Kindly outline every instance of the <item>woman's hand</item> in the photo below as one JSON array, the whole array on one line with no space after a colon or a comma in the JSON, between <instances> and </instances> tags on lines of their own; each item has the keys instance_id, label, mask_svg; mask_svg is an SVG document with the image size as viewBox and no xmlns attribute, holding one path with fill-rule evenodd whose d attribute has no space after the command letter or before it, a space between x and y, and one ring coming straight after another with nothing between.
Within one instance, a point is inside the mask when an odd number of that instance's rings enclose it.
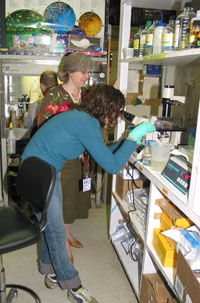
<instances>
[{"instance_id":1,"label":"woman's hand","mask_svg":"<svg viewBox=\"0 0 200 303\"><path fill-rule=\"evenodd\" d=\"M138 145L142 143L141 142L143 137L144 136L149 133L156 131L156 128L152 123L146 122L143 123L134 128L128 135L128 137L129 137L135 141Z\"/></svg>"}]
</instances>

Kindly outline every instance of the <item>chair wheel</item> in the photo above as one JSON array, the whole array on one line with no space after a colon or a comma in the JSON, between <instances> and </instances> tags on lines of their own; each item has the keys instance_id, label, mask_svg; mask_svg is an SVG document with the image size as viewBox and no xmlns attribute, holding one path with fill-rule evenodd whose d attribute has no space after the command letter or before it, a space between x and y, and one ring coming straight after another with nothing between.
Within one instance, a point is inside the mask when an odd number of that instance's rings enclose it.
<instances>
[{"instance_id":1,"label":"chair wheel","mask_svg":"<svg viewBox=\"0 0 200 303\"><path fill-rule=\"evenodd\" d=\"M18 291L15 289L13 296L14 298L18 298Z\"/></svg>"}]
</instances>

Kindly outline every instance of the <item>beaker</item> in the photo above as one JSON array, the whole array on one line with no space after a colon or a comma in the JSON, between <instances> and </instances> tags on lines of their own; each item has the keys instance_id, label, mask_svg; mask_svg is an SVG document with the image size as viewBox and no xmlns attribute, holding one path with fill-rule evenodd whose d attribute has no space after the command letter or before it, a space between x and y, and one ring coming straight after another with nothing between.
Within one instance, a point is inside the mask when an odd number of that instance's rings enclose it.
<instances>
[{"instance_id":1,"label":"beaker","mask_svg":"<svg viewBox=\"0 0 200 303\"><path fill-rule=\"evenodd\" d=\"M153 170L161 173L165 167L169 159L170 152L173 145L170 143L163 143L156 141L152 141L154 142L150 142L151 150L151 169Z\"/></svg>"}]
</instances>

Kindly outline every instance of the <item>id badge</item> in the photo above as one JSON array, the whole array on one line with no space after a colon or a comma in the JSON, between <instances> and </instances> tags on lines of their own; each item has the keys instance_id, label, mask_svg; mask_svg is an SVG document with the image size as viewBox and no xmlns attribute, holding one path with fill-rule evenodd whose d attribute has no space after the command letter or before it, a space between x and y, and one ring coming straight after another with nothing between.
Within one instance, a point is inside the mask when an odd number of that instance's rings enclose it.
<instances>
[{"instance_id":1,"label":"id badge","mask_svg":"<svg viewBox=\"0 0 200 303\"><path fill-rule=\"evenodd\" d=\"M91 189L91 178L85 178L80 180L79 181L79 190L84 192L92 190Z\"/></svg>"}]
</instances>

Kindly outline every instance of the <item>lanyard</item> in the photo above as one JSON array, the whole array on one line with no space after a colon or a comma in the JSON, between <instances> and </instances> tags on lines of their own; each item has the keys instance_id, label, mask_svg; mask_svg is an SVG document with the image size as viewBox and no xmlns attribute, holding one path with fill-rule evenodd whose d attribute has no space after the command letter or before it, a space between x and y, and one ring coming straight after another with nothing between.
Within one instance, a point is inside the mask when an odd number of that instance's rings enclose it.
<instances>
[{"instance_id":1,"label":"lanyard","mask_svg":"<svg viewBox=\"0 0 200 303\"><path fill-rule=\"evenodd\" d=\"M82 154L81 159L82 174L82 178L84 178L84 167L85 169L85 174L87 178L89 174L89 159L90 157L88 151L86 151Z\"/></svg>"}]
</instances>

